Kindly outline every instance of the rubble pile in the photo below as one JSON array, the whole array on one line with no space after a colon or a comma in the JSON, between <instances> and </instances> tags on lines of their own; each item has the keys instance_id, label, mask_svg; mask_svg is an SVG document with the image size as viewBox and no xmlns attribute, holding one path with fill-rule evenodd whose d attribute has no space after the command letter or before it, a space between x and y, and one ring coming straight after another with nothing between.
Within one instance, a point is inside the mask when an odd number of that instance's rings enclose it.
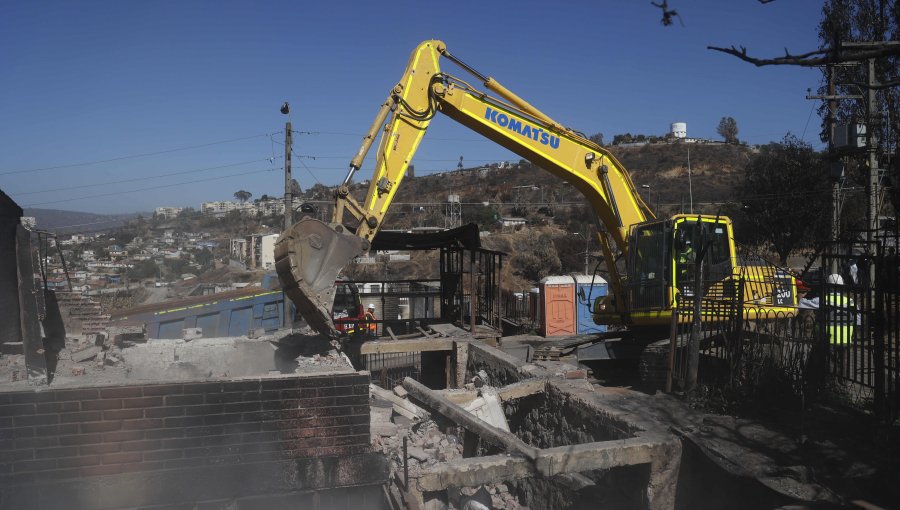
<instances>
[{"instance_id":1,"label":"rubble pile","mask_svg":"<svg viewBox=\"0 0 900 510\"><path fill-rule=\"evenodd\" d=\"M463 429L455 427L444 430L431 418L427 412L406 399L406 391L399 385L391 392L372 385L370 412L371 420L370 429L373 448L389 458L392 468L392 480L400 486L404 486L404 473L408 472L410 480L417 478L422 470L463 458ZM506 483L498 482L476 487L461 487L447 492L451 508L513 510L527 510ZM404 459L404 439L406 439L406 456Z\"/></svg>"},{"instance_id":2,"label":"rubble pile","mask_svg":"<svg viewBox=\"0 0 900 510\"><path fill-rule=\"evenodd\" d=\"M60 350L47 356L47 367L52 387L104 384L125 384L128 379L168 381L257 376L275 373L324 373L352 370L352 365L345 355L332 347L327 340L297 334L290 330L281 330L273 334L238 337L202 338L198 332L186 328L181 339L147 339L141 327L111 328L95 335L80 335L67 337ZM0 383L9 383L24 388L48 383L46 379L29 378L24 354L7 350L0 355Z\"/></svg>"}]
</instances>

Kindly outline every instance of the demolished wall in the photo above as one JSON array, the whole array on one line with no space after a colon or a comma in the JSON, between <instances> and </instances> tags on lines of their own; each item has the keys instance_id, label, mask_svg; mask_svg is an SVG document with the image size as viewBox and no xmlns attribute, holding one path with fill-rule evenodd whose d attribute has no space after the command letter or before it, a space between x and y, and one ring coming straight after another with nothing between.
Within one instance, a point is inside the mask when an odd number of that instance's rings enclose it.
<instances>
[{"instance_id":1,"label":"demolished wall","mask_svg":"<svg viewBox=\"0 0 900 510\"><path fill-rule=\"evenodd\" d=\"M106 509L208 501L233 501L233 508L241 508L240 501L249 498L274 498L267 508L293 507L323 491L331 498L358 508L381 508L381 487L388 473L384 457L370 452L367 372L311 376L279 376L250 379L26 391L0 392L0 508L83 508ZM342 487L355 487L353 491L334 491Z\"/></svg>"}]
</instances>

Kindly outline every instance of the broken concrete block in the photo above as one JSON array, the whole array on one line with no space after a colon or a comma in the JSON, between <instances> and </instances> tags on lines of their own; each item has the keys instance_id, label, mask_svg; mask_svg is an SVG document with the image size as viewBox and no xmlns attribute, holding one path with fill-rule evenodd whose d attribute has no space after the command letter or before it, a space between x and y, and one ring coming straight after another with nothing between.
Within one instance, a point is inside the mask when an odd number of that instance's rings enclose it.
<instances>
[{"instance_id":1,"label":"broken concrete block","mask_svg":"<svg viewBox=\"0 0 900 510\"><path fill-rule=\"evenodd\" d=\"M401 385L398 385L393 388L394 393L399 397L402 398L407 398L408 393L406 389Z\"/></svg>"},{"instance_id":2,"label":"broken concrete block","mask_svg":"<svg viewBox=\"0 0 900 510\"><path fill-rule=\"evenodd\" d=\"M85 374L85 368L80 366L78 367L73 367L71 371L72 375L75 376L80 376Z\"/></svg>"},{"instance_id":3,"label":"broken concrete block","mask_svg":"<svg viewBox=\"0 0 900 510\"><path fill-rule=\"evenodd\" d=\"M266 335L266 332L264 328L255 328L248 332L248 338L251 339L255 339L260 338Z\"/></svg>"},{"instance_id":4,"label":"broken concrete block","mask_svg":"<svg viewBox=\"0 0 900 510\"><path fill-rule=\"evenodd\" d=\"M399 426L393 423L388 422L370 423L370 436L378 436L391 437L395 436L398 432Z\"/></svg>"},{"instance_id":5,"label":"broken concrete block","mask_svg":"<svg viewBox=\"0 0 900 510\"><path fill-rule=\"evenodd\" d=\"M89 347L73 353L71 355L72 360L78 363L90 360L95 358L101 352L101 348L96 346L89 346Z\"/></svg>"},{"instance_id":6,"label":"broken concrete block","mask_svg":"<svg viewBox=\"0 0 900 510\"><path fill-rule=\"evenodd\" d=\"M103 347L108 348L109 337L108 333L104 332L100 332L95 335L94 345L98 347Z\"/></svg>"},{"instance_id":7,"label":"broken concrete block","mask_svg":"<svg viewBox=\"0 0 900 510\"><path fill-rule=\"evenodd\" d=\"M111 326L107 328L108 337L112 339L113 344L120 347L128 342L133 343L143 343L147 340L143 325L138 326Z\"/></svg>"},{"instance_id":8,"label":"broken concrete block","mask_svg":"<svg viewBox=\"0 0 900 510\"><path fill-rule=\"evenodd\" d=\"M415 446L409 446L407 449L407 453L408 457L413 458L421 462L423 462L430 458L430 456L423 448Z\"/></svg>"},{"instance_id":9,"label":"broken concrete block","mask_svg":"<svg viewBox=\"0 0 900 510\"><path fill-rule=\"evenodd\" d=\"M196 339L202 338L203 334L202 328L184 328L182 337L184 341L188 341Z\"/></svg>"}]
</instances>

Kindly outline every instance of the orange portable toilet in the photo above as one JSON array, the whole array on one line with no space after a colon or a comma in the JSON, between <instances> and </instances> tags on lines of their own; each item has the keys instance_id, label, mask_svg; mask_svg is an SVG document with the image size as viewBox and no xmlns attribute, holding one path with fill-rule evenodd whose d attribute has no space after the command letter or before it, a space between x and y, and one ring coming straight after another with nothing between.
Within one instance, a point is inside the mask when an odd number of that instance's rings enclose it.
<instances>
[{"instance_id":1,"label":"orange portable toilet","mask_svg":"<svg viewBox=\"0 0 900 510\"><path fill-rule=\"evenodd\" d=\"M575 297L575 282L571 277L563 276L550 276L541 280L540 284L542 333L546 337L575 335L577 322L576 318Z\"/></svg>"}]
</instances>

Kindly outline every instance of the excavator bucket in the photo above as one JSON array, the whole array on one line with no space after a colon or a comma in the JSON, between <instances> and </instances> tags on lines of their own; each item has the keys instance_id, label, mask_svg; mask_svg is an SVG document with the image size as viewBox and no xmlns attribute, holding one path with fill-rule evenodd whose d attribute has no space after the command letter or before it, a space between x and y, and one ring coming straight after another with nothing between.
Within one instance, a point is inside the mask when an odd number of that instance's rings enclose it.
<instances>
[{"instance_id":1,"label":"excavator bucket","mask_svg":"<svg viewBox=\"0 0 900 510\"><path fill-rule=\"evenodd\" d=\"M300 314L315 331L336 339L339 335L333 322L332 311L335 292L334 283L341 269L355 257L368 251L369 242L348 232L342 225L326 223L306 216L281 234L275 245L275 267L285 293L292 300Z\"/></svg>"}]
</instances>

